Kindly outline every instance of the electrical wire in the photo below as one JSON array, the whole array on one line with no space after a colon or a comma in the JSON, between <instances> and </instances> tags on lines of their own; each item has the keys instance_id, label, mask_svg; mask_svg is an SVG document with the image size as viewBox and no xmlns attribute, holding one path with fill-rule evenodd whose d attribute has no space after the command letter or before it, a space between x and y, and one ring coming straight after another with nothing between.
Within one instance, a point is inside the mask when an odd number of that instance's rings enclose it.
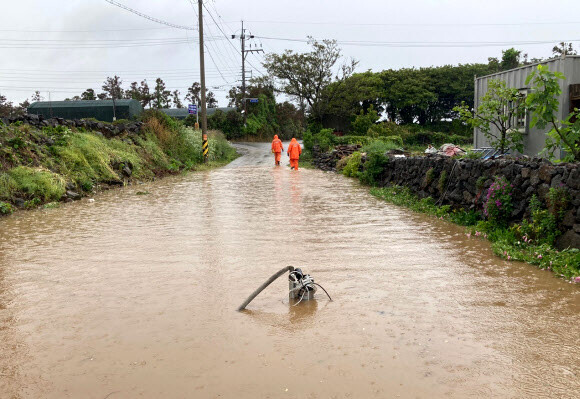
<instances>
[{"instance_id":1,"label":"electrical wire","mask_svg":"<svg viewBox=\"0 0 580 399\"><path fill-rule=\"evenodd\" d=\"M437 27L456 26L463 27L486 26L523 26L546 25L579 25L580 22L531 22L509 23L354 23L342 22L310 21L280 21L252 20L246 22L254 23L277 24L315 25L355 26L385 26L402 27L406 26L411 27L422 27L426 26L431 27Z\"/></svg>"},{"instance_id":2,"label":"electrical wire","mask_svg":"<svg viewBox=\"0 0 580 399\"><path fill-rule=\"evenodd\" d=\"M157 23L165 25L173 28L185 30L190 30L192 31L196 29L192 27L175 24L161 20L157 18L147 15L131 8L123 4L113 0L104 0L106 2L123 9L141 17Z\"/></svg>"},{"instance_id":3,"label":"electrical wire","mask_svg":"<svg viewBox=\"0 0 580 399\"><path fill-rule=\"evenodd\" d=\"M354 45L364 47L401 47L405 48L420 47L492 47L512 45L527 45L550 44L560 42L571 42L580 41L580 39L567 39L565 40L560 39L556 40L530 41L516 41L494 42L405 42L403 41L399 42L395 41L391 42L371 41L360 41L338 40L336 42L337 44L346 45ZM307 43L311 40L309 39L285 38L261 36L255 36L258 38L266 40L271 40L295 42Z\"/></svg>"},{"instance_id":4,"label":"electrical wire","mask_svg":"<svg viewBox=\"0 0 580 399\"><path fill-rule=\"evenodd\" d=\"M209 45L204 41L204 48L209 56L216 69L219 73L224 82L231 84L225 77L222 72L220 66L219 68L213 56L212 52L215 49L216 57L220 56L219 50L210 41ZM199 18L197 11L192 1L189 0L189 4L190 4L193 10L195 15ZM211 32L210 27L204 22L204 28L206 28L208 32ZM213 50L211 52L208 46L212 46ZM227 67L223 69L230 69ZM223 59L220 60L223 62ZM205 39L205 33L204 36Z\"/></svg>"},{"instance_id":5,"label":"electrical wire","mask_svg":"<svg viewBox=\"0 0 580 399\"><path fill-rule=\"evenodd\" d=\"M31 33L82 33L105 32L114 32L137 31L162 30L167 30L171 28L167 27L165 28L159 27L157 28L136 28L114 29L87 30L39 30L17 29L0 29L0 32L8 32Z\"/></svg>"},{"instance_id":6,"label":"electrical wire","mask_svg":"<svg viewBox=\"0 0 580 399\"><path fill-rule=\"evenodd\" d=\"M230 42L228 37L215 20L215 19L209 9L204 4L203 6L214 22L218 28L222 33L227 40L228 38L228 41L235 49L238 54L243 57L243 56L239 50ZM250 66L263 76L265 76L261 71L248 61L247 61ZM244 33L245 32L240 33L243 35Z\"/></svg>"}]
</instances>

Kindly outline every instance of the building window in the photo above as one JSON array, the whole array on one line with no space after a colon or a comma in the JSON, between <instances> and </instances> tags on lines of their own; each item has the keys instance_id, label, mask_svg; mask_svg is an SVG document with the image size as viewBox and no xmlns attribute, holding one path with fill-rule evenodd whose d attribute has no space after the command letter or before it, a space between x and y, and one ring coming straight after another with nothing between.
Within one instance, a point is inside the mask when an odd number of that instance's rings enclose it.
<instances>
[{"instance_id":1,"label":"building window","mask_svg":"<svg viewBox=\"0 0 580 399\"><path fill-rule=\"evenodd\" d=\"M580 111L580 84L573 84L569 85L569 96L570 102L569 111L571 114L574 110L575 109L579 109ZM572 124L576 122L576 118L572 118L571 120Z\"/></svg>"},{"instance_id":2,"label":"building window","mask_svg":"<svg viewBox=\"0 0 580 399\"><path fill-rule=\"evenodd\" d=\"M526 108L523 113L517 114L519 113L512 111L516 108L518 108L521 104L525 103L528 92L528 89L520 89L518 98L517 102L510 102L504 111L507 117L511 113L513 114L511 122L511 126L522 134L528 134L528 112Z\"/></svg>"},{"instance_id":3,"label":"building window","mask_svg":"<svg viewBox=\"0 0 580 399\"><path fill-rule=\"evenodd\" d=\"M519 131L523 134L527 134L528 132L528 114L529 114L527 109L525 109L524 112L516 117L516 123L515 125L518 130ZM519 91L520 97L520 101L521 103L525 103L528 93L528 89L520 89Z\"/></svg>"}]
</instances>

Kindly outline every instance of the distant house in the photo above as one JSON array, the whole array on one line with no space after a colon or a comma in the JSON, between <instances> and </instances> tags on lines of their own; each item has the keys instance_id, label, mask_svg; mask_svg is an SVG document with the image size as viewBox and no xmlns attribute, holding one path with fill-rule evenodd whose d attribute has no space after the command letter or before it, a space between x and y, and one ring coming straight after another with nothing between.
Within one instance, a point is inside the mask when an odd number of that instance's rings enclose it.
<instances>
[{"instance_id":1,"label":"distant house","mask_svg":"<svg viewBox=\"0 0 580 399\"><path fill-rule=\"evenodd\" d=\"M100 121L108 122L112 122L115 113L117 119L131 119L139 115L143 112L143 108L139 101L130 99L115 100L114 105L112 100L104 100L60 101L45 101L32 103L28 108L28 114L34 114L41 115L46 118L58 118L71 119L94 118Z\"/></svg>"},{"instance_id":2,"label":"distant house","mask_svg":"<svg viewBox=\"0 0 580 399\"><path fill-rule=\"evenodd\" d=\"M580 108L580 56L565 56L565 57L549 60L539 64L548 66L550 71L558 71L564 74L567 79L559 81L563 92L559 99L560 107L557 117L564 120L574 108ZM475 109L479 106L481 99L485 94L490 80L501 80L506 82L508 87L517 88L523 95L527 95L529 88L525 83L526 79L537 67L538 63L490 75L475 78ZM530 128L530 115L528 114L518 120L516 124L524 136L524 155L535 156L543 150L545 144L547 129ZM474 129L474 148L480 148L489 146L485 136L479 129ZM558 158L563 158L563 153L559 149L554 155Z\"/></svg>"},{"instance_id":3,"label":"distant house","mask_svg":"<svg viewBox=\"0 0 580 399\"><path fill-rule=\"evenodd\" d=\"M188 108L163 108L158 110L162 112L173 118L180 119L185 119L189 115ZM221 108L207 108L207 116L210 116L218 110L226 113L230 111L235 111L235 107L223 107Z\"/></svg>"}]
</instances>

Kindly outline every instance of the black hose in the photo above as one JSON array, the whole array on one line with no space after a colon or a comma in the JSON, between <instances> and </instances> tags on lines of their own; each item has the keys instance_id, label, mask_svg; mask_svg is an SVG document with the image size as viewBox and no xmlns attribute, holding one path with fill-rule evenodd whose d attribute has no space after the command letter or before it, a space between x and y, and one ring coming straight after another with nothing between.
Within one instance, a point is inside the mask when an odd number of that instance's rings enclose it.
<instances>
[{"instance_id":1,"label":"black hose","mask_svg":"<svg viewBox=\"0 0 580 399\"><path fill-rule=\"evenodd\" d=\"M326 293L329 298L330 301L332 301L331 297L330 296L326 290L319 284L317 283L312 283L319 287Z\"/></svg>"},{"instance_id":2,"label":"black hose","mask_svg":"<svg viewBox=\"0 0 580 399\"><path fill-rule=\"evenodd\" d=\"M287 266L277 272L273 275L264 283L249 296L243 304L238 307L238 311L244 310L248 304L268 286L274 281L282 275L287 272L295 271L293 266Z\"/></svg>"}]
</instances>

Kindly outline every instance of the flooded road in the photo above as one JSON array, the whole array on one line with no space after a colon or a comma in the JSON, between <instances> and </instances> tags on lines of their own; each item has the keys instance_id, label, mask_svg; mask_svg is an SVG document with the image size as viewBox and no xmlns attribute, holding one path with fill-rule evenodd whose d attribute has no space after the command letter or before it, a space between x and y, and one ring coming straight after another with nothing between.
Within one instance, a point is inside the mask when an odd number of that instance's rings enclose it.
<instances>
[{"instance_id":1,"label":"flooded road","mask_svg":"<svg viewBox=\"0 0 580 399\"><path fill-rule=\"evenodd\" d=\"M100 194L92 204L85 200L53 210L25 212L0 220L0 398L530 398L580 398L580 289L532 266L505 262L493 256L487 242L466 238L463 228L381 202L352 180L316 170L290 171L287 166L275 169L267 144L240 145L245 155L223 169L196 173ZM329 302L321 290L316 300L289 307L287 279L281 277L240 313L234 310L248 295L277 270L288 265L301 267L327 289L335 301Z\"/></svg>"}]
</instances>

